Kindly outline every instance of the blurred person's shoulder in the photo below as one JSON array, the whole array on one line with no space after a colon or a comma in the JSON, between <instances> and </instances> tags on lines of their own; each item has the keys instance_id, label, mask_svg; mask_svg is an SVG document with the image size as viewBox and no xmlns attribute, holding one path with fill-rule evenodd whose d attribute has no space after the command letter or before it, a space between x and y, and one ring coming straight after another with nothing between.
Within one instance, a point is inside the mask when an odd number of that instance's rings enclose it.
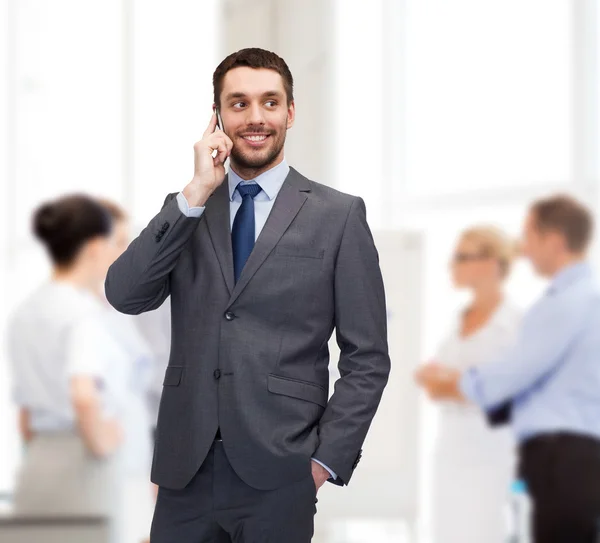
<instances>
[{"instance_id":1,"label":"blurred person's shoulder","mask_svg":"<svg viewBox=\"0 0 600 543\"><path fill-rule=\"evenodd\" d=\"M99 314L102 308L101 304L92 294L68 284L55 281L47 281L31 292L15 309L11 320L15 324L38 326L55 326L61 323L74 322L92 315Z\"/></svg>"}]
</instances>

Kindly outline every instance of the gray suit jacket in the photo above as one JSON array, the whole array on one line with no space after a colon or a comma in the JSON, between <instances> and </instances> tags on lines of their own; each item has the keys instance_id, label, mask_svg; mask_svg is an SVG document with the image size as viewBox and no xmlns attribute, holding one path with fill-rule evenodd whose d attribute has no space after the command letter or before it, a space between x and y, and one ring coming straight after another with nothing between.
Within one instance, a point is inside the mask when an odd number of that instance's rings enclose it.
<instances>
[{"instance_id":1,"label":"gray suit jacket","mask_svg":"<svg viewBox=\"0 0 600 543\"><path fill-rule=\"evenodd\" d=\"M227 456L236 473L249 485L258 489L274 489L309 475L311 455L338 473L337 484L347 484L359 460L362 445L388 379L390 367L387 343L385 294L377 254L366 220L364 201L308 180L291 168L238 283L234 284L227 178L212 195L201 218L187 218L180 212L174 193L168 196L161 211L109 270L106 285L107 298L118 311L133 314L154 310L171 295L172 345L160 406L152 478L156 484L170 488L184 488L203 462L220 427ZM335 328L341 352L339 367L341 376L329 401L328 341Z\"/></svg>"}]
</instances>

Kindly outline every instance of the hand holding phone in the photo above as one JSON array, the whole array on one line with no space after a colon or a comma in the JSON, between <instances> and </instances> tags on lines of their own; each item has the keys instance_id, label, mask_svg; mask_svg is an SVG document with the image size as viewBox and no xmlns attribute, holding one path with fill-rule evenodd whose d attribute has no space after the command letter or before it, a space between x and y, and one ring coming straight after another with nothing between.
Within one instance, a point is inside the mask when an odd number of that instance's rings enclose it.
<instances>
[{"instance_id":1,"label":"hand holding phone","mask_svg":"<svg viewBox=\"0 0 600 543\"><path fill-rule=\"evenodd\" d=\"M215 110L201 140L194 145L194 175L192 180L183 191L190 207L203 206L210 195L222 183L225 176L224 164L231 152L233 144L229 137L221 130L216 130L219 121Z\"/></svg>"}]
</instances>

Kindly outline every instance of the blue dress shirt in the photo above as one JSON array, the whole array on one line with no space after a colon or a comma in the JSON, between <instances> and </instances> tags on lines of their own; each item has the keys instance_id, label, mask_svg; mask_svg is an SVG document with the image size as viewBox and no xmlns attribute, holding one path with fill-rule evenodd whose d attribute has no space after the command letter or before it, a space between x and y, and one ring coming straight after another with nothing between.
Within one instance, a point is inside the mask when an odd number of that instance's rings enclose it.
<instances>
[{"instance_id":1,"label":"blue dress shirt","mask_svg":"<svg viewBox=\"0 0 600 543\"><path fill-rule=\"evenodd\" d=\"M231 168L228 173L228 185L230 200L230 228L232 227L235 216L242 202L242 198L237 189L238 184L259 184L262 190L254 199L255 217L255 238L257 239L265 224L271 211L277 196L290 170L285 158L280 164L261 174L255 179L248 181L243 180ZM179 193L177 197L178 205L182 213L188 217L200 217L204 211L205 207L190 207L183 193ZM324 464L315 458L312 459L325 468L331 475L333 479L338 478L336 474Z\"/></svg>"},{"instance_id":2,"label":"blue dress shirt","mask_svg":"<svg viewBox=\"0 0 600 543\"><path fill-rule=\"evenodd\" d=\"M487 411L508 401L512 401L512 422L517 438L520 442L537 435L563 431L600 438L600 294L589 263L578 263L567 267L556 275L545 294L526 314L516 343L511 350L492 362L467 371L461 378L460 389L466 397Z\"/></svg>"},{"instance_id":3,"label":"blue dress shirt","mask_svg":"<svg viewBox=\"0 0 600 543\"><path fill-rule=\"evenodd\" d=\"M248 181L242 180L231 168L228 173L228 185L230 200L230 228L232 227L235 216L242 202L242 198L237 189L238 184L260 184L262 191L254 198L255 216L255 236L257 239L265 224L278 194L289 172L289 167L285 159L282 162L273 168L261 174L255 179ZM179 208L187 217L200 217L204 211L205 207L194 207L190 208L186 199L183 193L179 193L177 197Z\"/></svg>"}]
</instances>

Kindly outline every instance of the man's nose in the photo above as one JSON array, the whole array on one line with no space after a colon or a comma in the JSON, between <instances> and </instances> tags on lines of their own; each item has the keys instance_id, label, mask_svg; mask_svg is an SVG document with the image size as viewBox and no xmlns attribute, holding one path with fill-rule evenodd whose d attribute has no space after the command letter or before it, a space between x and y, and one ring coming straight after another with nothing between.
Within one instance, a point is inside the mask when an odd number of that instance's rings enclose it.
<instances>
[{"instance_id":1,"label":"man's nose","mask_svg":"<svg viewBox=\"0 0 600 543\"><path fill-rule=\"evenodd\" d=\"M261 125L265 124L265 120L264 116L263 111L259 104L255 104L250 106L247 110L248 114L246 120L248 124L257 125Z\"/></svg>"}]
</instances>

